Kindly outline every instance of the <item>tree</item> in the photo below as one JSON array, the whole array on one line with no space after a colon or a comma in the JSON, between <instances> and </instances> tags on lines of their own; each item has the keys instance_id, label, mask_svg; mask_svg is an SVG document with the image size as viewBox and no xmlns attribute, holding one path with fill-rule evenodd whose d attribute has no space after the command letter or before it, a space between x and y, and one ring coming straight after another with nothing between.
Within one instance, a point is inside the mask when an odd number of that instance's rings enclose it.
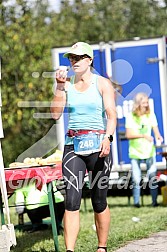
<instances>
[{"instance_id":1,"label":"tree","mask_svg":"<svg viewBox=\"0 0 167 252\"><path fill-rule=\"evenodd\" d=\"M2 109L5 138L3 142L4 155L6 164L12 161L38 139L43 136L53 123L51 120L37 119L32 118L34 113L43 111L43 108L38 109L29 107L29 108L20 107L18 102L25 101L47 101L51 99L52 95L52 89L53 79L42 79L42 72L45 71L51 70L51 64L50 49L53 42L48 34L48 26L46 19L48 16L46 1L37 1L34 9L33 7L28 5L28 1L21 1L17 1L17 6L5 6L2 1L1 5L2 9L0 32L0 39L1 49L0 54L2 58L2 97L3 105ZM40 77L38 78L33 78L32 73L34 72L38 72ZM49 108L45 108L45 112L49 111Z\"/></svg>"},{"instance_id":2,"label":"tree","mask_svg":"<svg viewBox=\"0 0 167 252\"><path fill-rule=\"evenodd\" d=\"M160 36L166 34L167 30L165 22L166 16L166 12L164 8L160 7L157 1L144 1L140 0L140 1L133 0L130 4L129 13L129 22L126 30L129 35L129 37L137 37L135 36L143 37L147 37Z\"/></svg>"}]
</instances>

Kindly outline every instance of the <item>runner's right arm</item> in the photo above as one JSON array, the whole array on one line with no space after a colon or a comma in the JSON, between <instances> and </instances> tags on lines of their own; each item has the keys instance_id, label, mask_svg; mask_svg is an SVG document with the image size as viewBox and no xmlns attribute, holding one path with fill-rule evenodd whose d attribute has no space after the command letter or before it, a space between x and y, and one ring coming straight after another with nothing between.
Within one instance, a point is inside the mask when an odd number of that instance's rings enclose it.
<instances>
[{"instance_id":1,"label":"runner's right arm","mask_svg":"<svg viewBox=\"0 0 167 252\"><path fill-rule=\"evenodd\" d=\"M54 90L54 95L53 99L51 103L51 107L50 108L52 116L53 119L58 120L61 116L64 110L64 109L66 102L66 94L65 90L66 84L66 75L65 71L61 70L57 70L56 73L56 78L57 84L55 92Z\"/></svg>"}]
</instances>

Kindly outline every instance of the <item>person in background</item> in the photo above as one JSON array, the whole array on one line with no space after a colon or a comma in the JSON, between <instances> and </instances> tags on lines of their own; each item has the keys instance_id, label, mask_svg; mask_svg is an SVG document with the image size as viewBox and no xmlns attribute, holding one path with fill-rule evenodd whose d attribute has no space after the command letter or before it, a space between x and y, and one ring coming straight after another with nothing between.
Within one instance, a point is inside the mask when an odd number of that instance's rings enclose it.
<instances>
[{"instance_id":1,"label":"person in background","mask_svg":"<svg viewBox=\"0 0 167 252\"><path fill-rule=\"evenodd\" d=\"M116 113L114 91L110 80L94 73L93 72L93 51L90 45L84 42L78 42L71 47L68 53L64 53L64 57L69 59L74 74L68 82L66 78L68 74L60 68L56 73L57 86L51 106L52 115L55 120L59 119L63 112L66 105L69 114L68 131L66 136L63 159L63 174L66 181L66 197L64 221L64 233L66 249L67 252L74 251L76 241L79 231L79 211L81 202L82 186L86 170L87 169L89 173L90 183L91 199L94 212L94 216L97 233L98 243L97 252L102 252L107 251L107 242L110 224L110 211L107 205L107 194L109 178L112 165L112 160L110 152L110 144L113 139L113 135L116 127ZM95 182L93 186L93 181Z\"/></svg>"},{"instance_id":2,"label":"person in background","mask_svg":"<svg viewBox=\"0 0 167 252\"><path fill-rule=\"evenodd\" d=\"M141 169L140 165L143 161L146 165L146 167L149 181L150 193L152 197L152 206L158 206L157 200L158 192L158 185L156 179L156 174L157 170L156 165L156 154L154 144L154 139L151 134L153 129L156 143L157 142L163 143L163 138L160 133L158 127L156 116L150 109L148 96L144 93L139 93L134 97L134 101L132 111L126 118L125 129L126 127L126 136L129 141L129 158L131 159L132 171L133 192L134 204L135 207L140 207L140 191L141 173Z\"/></svg>"},{"instance_id":3,"label":"person in background","mask_svg":"<svg viewBox=\"0 0 167 252\"><path fill-rule=\"evenodd\" d=\"M16 211L19 215L25 213L27 213L28 216L31 221L32 225L32 229L29 230L29 232L33 232L41 230L46 229L48 225L44 224L43 223L42 219L43 219L50 216L48 201L47 189L46 184L44 185L43 186L41 190L36 189L35 182L28 184L28 185L16 190L15 193L15 201ZM54 185L53 191L54 189L55 203L55 210L57 229L57 234L61 234L63 230L62 222L64 214L65 209L64 202L64 197L61 192L57 190L56 186Z\"/></svg>"}]
</instances>

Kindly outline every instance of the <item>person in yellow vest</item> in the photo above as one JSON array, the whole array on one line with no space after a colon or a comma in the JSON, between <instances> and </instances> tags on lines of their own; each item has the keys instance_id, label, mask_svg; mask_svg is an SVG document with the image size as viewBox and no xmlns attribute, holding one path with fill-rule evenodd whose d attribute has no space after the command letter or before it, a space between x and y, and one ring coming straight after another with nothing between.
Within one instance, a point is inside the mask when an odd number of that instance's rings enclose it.
<instances>
[{"instance_id":1,"label":"person in yellow vest","mask_svg":"<svg viewBox=\"0 0 167 252\"><path fill-rule=\"evenodd\" d=\"M47 189L46 184L44 185L43 186L41 190L36 189L35 182L33 183L27 185L27 186L20 188L15 191L15 200L16 212L19 214L23 213L27 213L28 216L31 221L32 225L32 229L28 231L30 232L34 232L40 230L46 229L48 225L44 224L43 225L42 219L43 219L50 216L48 201ZM54 184L54 190L55 202L56 202L55 206L55 210L57 229L58 234L62 233L63 228L62 225L62 221L64 214L65 209L64 202L64 197L61 192L57 190L55 183Z\"/></svg>"},{"instance_id":2,"label":"person in yellow vest","mask_svg":"<svg viewBox=\"0 0 167 252\"><path fill-rule=\"evenodd\" d=\"M154 138L156 142L163 143L163 138L160 134L156 117L155 113L150 109L148 96L144 93L138 93L134 98L133 107L131 112L127 115L126 120L125 126L126 130L126 136L129 141L129 156L131 160L132 170L133 194L134 202L134 206L138 208L140 207L140 200L141 186L140 184L142 176L141 171L141 166L140 168L141 163L146 163L147 174L149 181L150 193L152 197L152 206L154 207L158 206L157 200L158 192L158 185L156 179L156 174L157 170L156 165L156 159L155 157L156 153L154 143ZM153 130L154 136L151 135Z\"/></svg>"}]
</instances>

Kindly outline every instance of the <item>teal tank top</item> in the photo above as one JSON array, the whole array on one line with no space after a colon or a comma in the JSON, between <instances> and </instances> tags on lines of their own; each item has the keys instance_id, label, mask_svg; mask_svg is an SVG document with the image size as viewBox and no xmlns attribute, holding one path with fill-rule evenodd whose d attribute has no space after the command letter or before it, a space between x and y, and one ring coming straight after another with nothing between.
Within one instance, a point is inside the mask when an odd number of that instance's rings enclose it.
<instances>
[{"instance_id":1,"label":"teal tank top","mask_svg":"<svg viewBox=\"0 0 167 252\"><path fill-rule=\"evenodd\" d=\"M104 110L104 106L102 97L98 89L97 83L98 75L94 74L93 73L92 84L83 92L78 91L75 89L74 80L75 76L72 76L71 81L69 84L67 95L67 106L69 118L68 129L78 130L79 129L102 130L106 129L105 115Z\"/></svg>"}]
</instances>

